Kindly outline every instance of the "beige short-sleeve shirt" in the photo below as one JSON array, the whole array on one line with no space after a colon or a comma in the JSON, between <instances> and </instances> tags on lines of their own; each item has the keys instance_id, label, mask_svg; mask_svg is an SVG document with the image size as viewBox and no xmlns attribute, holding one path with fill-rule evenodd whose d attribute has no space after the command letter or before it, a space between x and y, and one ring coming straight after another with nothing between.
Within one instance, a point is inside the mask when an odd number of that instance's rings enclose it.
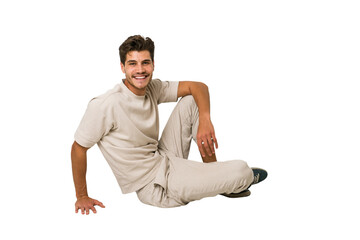
<instances>
[{"instance_id":1,"label":"beige short-sleeve shirt","mask_svg":"<svg viewBox=\"0 0 360 240\"><path fill-rule=\"evenodd\" d=\"M127 193L135 191L143 187L155 177L157 170L162 158L158 151L159 124L158 109L157 105L164 102L177 102L177 94L178 82L162 81L158 79L153 79L148 85L145 96L137 96L128 89L122 81L112 89L105 93L91 100L75 134L75 141L82 146L88 148L98 143L98 146L111 168L123 193Z\"/></svg>"}]
</instances>

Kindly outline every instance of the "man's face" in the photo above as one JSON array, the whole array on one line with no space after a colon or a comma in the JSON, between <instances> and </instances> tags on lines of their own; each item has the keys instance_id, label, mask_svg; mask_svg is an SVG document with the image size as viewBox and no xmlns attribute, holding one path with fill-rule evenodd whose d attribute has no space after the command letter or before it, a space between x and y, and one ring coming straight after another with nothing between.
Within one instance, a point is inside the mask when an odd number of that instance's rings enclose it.
<instances>
[{"instance_id":1,"label":"man's face","mask_svg":"<svg viewBox=\"0 0 360 240\"><path fill-rule=\"evenodd\" d=\"M145 95L147 85L149 84L152 78L152 74L154 70L154 64L151 59L150 52L146 50L142 51L132 51L128 52L126 56L125 65L121 64L121 68L126 77L125 84L128 88L131 91L135 94L139 96Z\"/></svg>"}]
</instances>

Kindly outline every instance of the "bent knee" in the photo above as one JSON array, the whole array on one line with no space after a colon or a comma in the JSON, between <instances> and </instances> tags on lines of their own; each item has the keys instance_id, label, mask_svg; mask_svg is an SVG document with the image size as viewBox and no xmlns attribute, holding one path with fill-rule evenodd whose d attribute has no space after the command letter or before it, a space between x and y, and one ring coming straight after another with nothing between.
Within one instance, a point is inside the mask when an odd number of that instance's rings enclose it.
<instances>
[{"instance_id":1,"label":"bent knee","mask_svg":"<svg viewBox=\"0 0 360 240\"><path fill-rule=\"evenodd\" d=\"M239 176L240 176L244 179L249 180L247 181L252 181L253 179L253 172L252 170L245 161L240 160L236 160L235 162L234 160L234 167L236 172L240 173Z\"/></svg>"},{"instance_id":2,"label":"bent knee","mask_svg":"<svg viewBox=\"0 0 360 240\"><path fill-rule=\"evenodd\" d=\"M196 103L194 97L192 95L189 95L182 97L179 102L179 104L184 105L190 105L190 106L195 104L196 106Z\"/></svg>"},{"instance_id":3,"label":"bent knee","mask_svg":"<svg viewBox=\"0 0 360 240\"><path fill-rule=\"evenodd\" d=\"M194 98L192 95L188 95L183 97L182 97L178 103L176 108L179 110L182 116L192 116L193 118L197 118L198 114L198 108ZM196 120L194 119L191 121L193 122Z\"/></svg>"}]
</instances>

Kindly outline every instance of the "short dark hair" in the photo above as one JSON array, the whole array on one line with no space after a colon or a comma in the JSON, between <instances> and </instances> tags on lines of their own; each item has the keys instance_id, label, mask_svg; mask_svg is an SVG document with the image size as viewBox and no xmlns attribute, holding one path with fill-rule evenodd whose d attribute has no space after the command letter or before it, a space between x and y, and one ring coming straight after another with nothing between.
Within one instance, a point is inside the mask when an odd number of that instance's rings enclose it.
<instances>
[{"instance_id":1,"label":"short dark hair","mask_svg":"<svg viewBox=\"0 0 360 240\"><path fill-rule=\"evenodd\" d=\"M129 37L120 45L119 50L120 59L122 64L125 65L126 57L127 53L131 51L139 51L148 50L150 53L151 59L154 63L154 48L155 50L154 42L148 37L144 38L143 36L139 35L135 35Z\"/></svg>"}]
</instances>

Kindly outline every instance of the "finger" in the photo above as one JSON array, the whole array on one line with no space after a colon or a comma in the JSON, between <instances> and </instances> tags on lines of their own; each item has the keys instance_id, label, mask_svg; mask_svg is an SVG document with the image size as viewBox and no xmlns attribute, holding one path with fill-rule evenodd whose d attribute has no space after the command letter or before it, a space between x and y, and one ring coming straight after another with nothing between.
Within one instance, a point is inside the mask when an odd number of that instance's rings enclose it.
<instances>
[{"instance_id":1,"label":"finger","mask_svg":"<svg viewBox=\"0 0 360 240\"><path fill-rule=\"evenodd\" d=\"M81 213L84 214L85 214L85 208L83 207L81 208L79 209L81 209Z\"/></svg>"},{"instance_id":2,"label":"finger","mask_svg":"<svg viewBox=\"0 0 360 240\"><path fill-rule=\"evenodd\" d=\"M95 215L97 212L94 206L90 207L90 208L93 212Z\"/></svg>"},{"instance_id":3,"label":"finger","mask_svg":"<svg viewBox=\"0 0 360 240\"><path fill-rule=\"evenodd\" d=\"M75 213L78 213L79 207L77 206L75 206Z\"/></svg>"},{"instance_id":4,"label":"finger","mask_svg":"<svg viewBox=\"0 0 360 240\"><path fill-rule=\"evenodd\" d=\"M217 138L216 140L215 133L212 137L213 144L214 142L215 144L216 149L218 149L218 145Z\"/></svg>"},{"instance_id":5,"label":"finger","mask_svg":"<svg viewBox=\"0 0 360 240\"><path fill-rule=\"evenodd\" d=\"M89 215L89 208L86 208L86 215Z\"/></svg>"},{"instance_id":6,"label":"finger","mask_svg":"<svg viewBox=\"0 0 360 240\"><path fill-rule=\"evenodd\" d=\"M203 147L202 140L200 140L197 142L200 153L202 157L205 157L205 153Z\"/></svg>"},{"instance_id":7,"label":"finger","mask_svg":"<svg viewBox=\"0 0 360 240\"><path fill-rule=\"evenodd\" d=\"M211 152L213 155L215 152L213 138L211 138L206 141L208 141Z\"/></svg>"},{"instance_id":8,"label":"finger","mask_svg":"<svg viewBox=\"0 0 360 240\"><path fill-rule=\"evenodd\" d=\"M105 207L102 202L98 201L99 200L94 200L94 204L99 206L103 208L105 208Z\"/></svg>"},{"instance_id":9,"label":"finger","mask_svg":"<svg viewBox=\"0 0 360 240\"><path fill-rule=\"evenodd\" d=\"M204 145L205 150L208 156L212 156L212 153L209 145L208 140L205 140L203 145Z\"/></svg>"}]
</instances>

